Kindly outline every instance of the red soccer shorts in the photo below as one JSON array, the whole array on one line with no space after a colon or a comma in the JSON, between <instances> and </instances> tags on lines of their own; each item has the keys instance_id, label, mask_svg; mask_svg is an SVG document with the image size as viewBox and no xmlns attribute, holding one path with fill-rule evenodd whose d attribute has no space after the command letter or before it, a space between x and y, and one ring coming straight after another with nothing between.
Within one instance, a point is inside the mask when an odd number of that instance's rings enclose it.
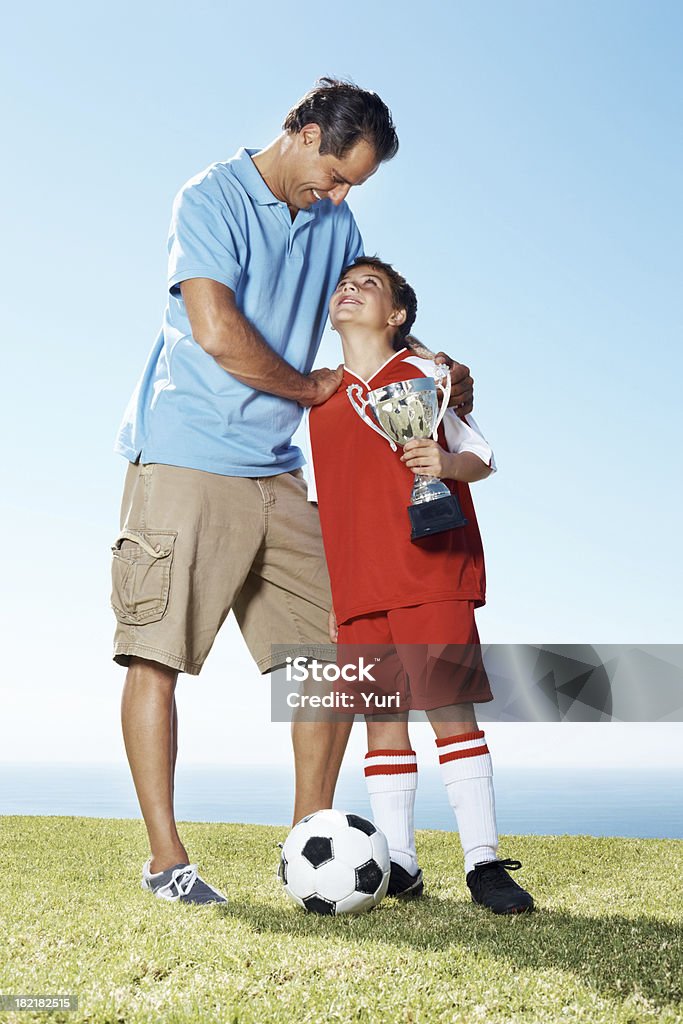
<instances>
[{"instance_id":1,"label":"red soccer shorts","mask_svg":"<svg viewBox=\"0 0 683 1024\"><path fill-rule=\"evenodd\" d=\"M457 704L489 702L493 697L481 654L480 642L474 615L474 601L446 600L376 612L355 618L339 626L338 638L339 652L338 661L356 661L362 656L366 662L374 662L373 676L378 695L400 693L397 709L388 706L380 699L367 705L367 713L389 713L393 710L431 710Z\"/></svg>"}]
</instances>

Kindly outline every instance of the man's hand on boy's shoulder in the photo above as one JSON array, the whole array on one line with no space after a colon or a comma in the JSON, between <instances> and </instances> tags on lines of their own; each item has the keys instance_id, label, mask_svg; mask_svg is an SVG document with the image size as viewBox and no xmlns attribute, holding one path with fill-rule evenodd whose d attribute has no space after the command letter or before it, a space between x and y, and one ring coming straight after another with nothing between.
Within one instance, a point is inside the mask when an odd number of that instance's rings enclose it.
<instances>
[{"instance_id":1,"label":"man's hand on boy's shoulder","mask_svg":"<svg viewBox=\"0 0 683 1024\"><path fill-rule=\"evenodd\" d=\"M430 359L439 364L444 364L449 367L451 379L451 394L448 407L454 408L461 419L473 411L473 380L471 376L469 367L458 362L444 352L439 352L435 355L412 334L405 339L406 344L415 354L424 358Z\"/></svg>"},{"instance_id":2,"label":"man's hand on boy's shoulder","mask_svg":"<svg viewBox=\"0 0 683 1024\"><path fill-rule=\"evenodd\" d=\"M433 359L438 364L444 364L450 367L451 387L451 394L448 407L454 408L460 418L462 418L473 410L473 393L474 383L469 368L464 364L458 363L445 353L439 351Z\"/></svg>"},{"instance_id":3,"label":"man's hand on boy's shoulder","mask_svg":"<svg viewBox=\"0 0 683 1024\"><path fill-rule=\"evenodd\" d=\"M306 390L304 394L299 398L299 404L304 407L312 407L322 404L334 395L339 390L343 377L344 367L341 363L336 369L322 368L312 371L303 378Z\"/></svg>"}]
</instances>

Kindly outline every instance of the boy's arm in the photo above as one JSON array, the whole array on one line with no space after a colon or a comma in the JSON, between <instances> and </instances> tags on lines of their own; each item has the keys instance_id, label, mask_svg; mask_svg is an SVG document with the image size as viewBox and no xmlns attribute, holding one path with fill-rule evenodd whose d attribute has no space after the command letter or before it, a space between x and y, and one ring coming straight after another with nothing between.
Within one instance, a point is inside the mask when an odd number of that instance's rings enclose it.
<instances>
[{"instance_id":1,"label":"boy's arm","mask_svg":"<svg viewBox=\"0 0 683 1024\"><path fill-rule=\"evenodd\" d=\"M460 418L449 409L444 416L443 425L446 442L449 450L444 449L431 439L409 441L405 446L402 460L412 471L447 479L453 479L469 483L484 479L497 469L493 452L471 415Z\"/></svg>"},{"instance_id":2,"label":"boy's arm","mask_svg":"<svg viewBox=\"0 0 683 1024\"><path fill-rule=\"evenodd\" d=\"M431 439L415 439L406 443L401 459L413 472L443 479L451 479L469 483L484 479L494 471L493 467L482 460L480 456L470 451L464 451L455 453L446 451L436 442Z\"/></svg>"}]
</instances>

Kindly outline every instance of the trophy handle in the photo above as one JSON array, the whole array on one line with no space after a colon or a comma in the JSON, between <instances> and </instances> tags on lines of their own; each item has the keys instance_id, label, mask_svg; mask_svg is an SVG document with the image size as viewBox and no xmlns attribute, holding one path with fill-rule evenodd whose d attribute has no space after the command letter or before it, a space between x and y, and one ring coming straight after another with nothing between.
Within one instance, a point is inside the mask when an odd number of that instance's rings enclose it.
<instances>
[{"instance_id":1,"label":"trophy handle","mask_svg":"<svg viewBox=\"0 0 683 1024\"><path fill-rule=\"evenodd\" d=\"M362 398L362 387L358 384L354 384L347 387L347 396L353 408L364 422L389 443L393 451L397 451L397 447L393 440L378 426L367 416L365 410L370 403L369 399Z\"/></svg>"},{"instance_id":2,"label":"trophy handle","mask_svg":"<svg viewBox=\"0 0 683 1024\"><path fill-rule=\"evenodd\" d=\"M436 387L442 389L443 393L441 404L434 428L432 439L436 441L438 438L438 428L447 410L451 392L451 384L450 373L447 366L440 364L435 364L436 372L434 376Z\"/></svg>"}]
</instances>

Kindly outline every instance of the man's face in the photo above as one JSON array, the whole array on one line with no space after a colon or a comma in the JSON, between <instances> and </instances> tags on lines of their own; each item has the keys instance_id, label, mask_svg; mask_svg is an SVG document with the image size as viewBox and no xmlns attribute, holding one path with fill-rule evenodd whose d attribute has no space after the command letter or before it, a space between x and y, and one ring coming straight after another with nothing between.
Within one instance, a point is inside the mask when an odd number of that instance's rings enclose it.
<instances>
[{"instance_id":1,"label":"man's face","mask_svg":"<svg viewBox=\"0 0 683 1024\"><path fill-rule=\"evenodd\" d=\"M390 283L384 272L371 266L360 265L350 268L341 279L330 300L329 307L330 320L335 329L342 331L346 324L363 327L380 332L389 327L396 328L405 318L405 311L399 311L395 309Z\"/></svg>"},{"instance_id":2,"label":"man's face","mask_svg":"<svg viewBox=\"0 0 683 1024\"><path fill-rule=\"evenodd\" d=\"M375 173L379 166L373 148L364 141L359 142L344 158L335 157L330 154L320 155L319 151L321 135L319 128L315 123L304 127L295 137L287 184L287 204L296 209L308 209L316 202L328 197L336 207L343 201L352 187L363 184Z\"/></svg>"}]
</instances>

